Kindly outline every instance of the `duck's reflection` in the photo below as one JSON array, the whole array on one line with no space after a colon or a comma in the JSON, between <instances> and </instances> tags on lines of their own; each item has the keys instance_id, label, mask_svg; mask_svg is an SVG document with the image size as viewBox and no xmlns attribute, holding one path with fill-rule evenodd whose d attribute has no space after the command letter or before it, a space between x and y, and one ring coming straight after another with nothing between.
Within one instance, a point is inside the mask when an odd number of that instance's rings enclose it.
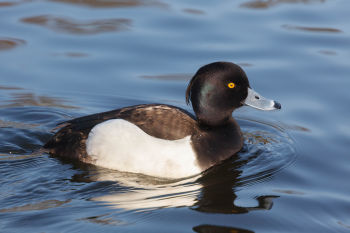
<instances>
[{"instance_id":1,"label":"duck's reflection","mask_svg":"<svg viewBox=\"0 0 350 233\"><path fill-rule=\"evenodd\" d=\"M195 204L192 208L197 211L215 213L235 214L246 213L255 210L268 210L272 208L272 199L279 196L269 196L263 195L256 197L257 205L253 207L249 207L239 206L234 203L237 198L236 190L240 185L240 180L241 170L237 169L245 162L238 162L237 159L232 159L221 165L214 168L206 174L198 179L202 187L199 195Z\"/></svg>"},{"instance_id":2,"label":"duck's reflection","mask_svg":"<svg viewBox=\"0 0 350 233\"><path fill-rule=\"evenodd\" d=\"M198 176L183 180L173 181L141 175L108 170L90 166L88 170L84 169L88 174L74 176L72 181L77 182L112 181L117 182L120 187L116 190L112 191L112 194L91 198L96 201L101 201L114 208L130 210L149 210L162 208L179 207L183 207L187 206L196 211L211 213L238 214L245 213L256 210L268 210L272 208L273 200L276 196L271 196L261 195L256 197L257 202L256 206L250 207L239 206L234 203L237 197L236 190L240 187L241 183L240 176L241 172L238 168L245 164L247 160L239 162L237 158L233 158L220 165L216 166L202 174ZM97 196L102 192L97 191Z\"/></svg>"}]
</instances>

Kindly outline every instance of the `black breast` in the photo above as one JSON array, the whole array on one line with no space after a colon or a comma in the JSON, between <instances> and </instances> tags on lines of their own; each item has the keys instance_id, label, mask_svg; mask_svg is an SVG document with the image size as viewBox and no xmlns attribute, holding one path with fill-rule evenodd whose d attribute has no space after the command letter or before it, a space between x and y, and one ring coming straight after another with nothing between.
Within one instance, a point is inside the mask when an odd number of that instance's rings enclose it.
<instances>
[{"instance_id":1,"label":"black breast","mask_svg":"<svg viewBox=\"0 0 350 233\"><path fill-rule=\"evenodd\" d=\"M154 104L150 105L139 105L91 115L78 118L62 123L62 127L43 147L49 149L50 153L63 157L79 159L84 162L89 162L89 158L86 152L86 147L85 143L89 133L94 126L104 121L112 119L124 119L136 125L148 134L155 137L164 139L173 140L179 139L193 134L197 129L196 122L193 116L189 113L179 108L168 105L159 105Z\"/></svg>"},{"instance_id":2,"label":"black breast","mask_svg":"<svg viewBox=\"0 0 350 233\"><path fill-rule=\"evenodd\" d=\"M195 150L197 154L197 160L200 167L204 170L229 158L233 155L240 151L243 145L243 140L241 131L239 126L235 120L231 117L229 121L222 125L214 127L210 127L202 126L192 137L192 143Z\"/></svg>"}]
</instances>

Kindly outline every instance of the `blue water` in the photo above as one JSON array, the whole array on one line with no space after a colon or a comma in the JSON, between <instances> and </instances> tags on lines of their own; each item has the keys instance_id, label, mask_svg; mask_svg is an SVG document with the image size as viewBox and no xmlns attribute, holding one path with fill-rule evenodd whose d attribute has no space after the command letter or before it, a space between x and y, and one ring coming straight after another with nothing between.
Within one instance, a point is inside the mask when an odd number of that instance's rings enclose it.
<instances>
[{"instance_id":1,"label":"blue water","mask_svg":"<svg viewBox=\"0 0 350 233\"><path fill-rule=\"evenodd\" d=\"M350 232L350 187L348 180L350 176L350 121L350 83L350 2L346 0L247 0L214 2L210 1L82 0L1 0L0 5L0 232L269 232ZM41 147L49 138L57 123L80 116L143 103L167 103L191 110L185 103L185 90L189 80L200 66L218 60L235 62L244 68L254 89L263 95L281 102L282 110L275 112L264 112L244 107L233 113L244 133L245 143L243 150L227 162L189 179L169 180L115 171L68 161L62 161L41 151Z\"/></svg>"}]
</instances>

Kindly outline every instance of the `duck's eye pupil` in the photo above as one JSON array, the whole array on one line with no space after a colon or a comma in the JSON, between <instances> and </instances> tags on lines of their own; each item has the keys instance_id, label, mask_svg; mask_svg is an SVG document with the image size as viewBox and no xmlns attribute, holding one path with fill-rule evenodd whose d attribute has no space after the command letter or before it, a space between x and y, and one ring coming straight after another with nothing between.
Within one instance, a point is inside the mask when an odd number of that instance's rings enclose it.
<instances>
[{"instance_id":1,"label":"duck's eye pupil","mask_svg":"<svg viewBox=\"0 0 350 233\"><path fill-rule=\"evenodd\" d=\"M229 83L228 84L229 89L230 88L234 88L235 87L235 83L231 82Z\"/></svg>"},{"instance_id":2,"label":"duck's eye pupil","mask_svg":"<svg viewBox=\"0 0 350 233\"><path fill-rule=\"evenodd\" d=\"M261 98L259 96L255 96L255 99L259 100Z\"/></svg>"}]
</instances>

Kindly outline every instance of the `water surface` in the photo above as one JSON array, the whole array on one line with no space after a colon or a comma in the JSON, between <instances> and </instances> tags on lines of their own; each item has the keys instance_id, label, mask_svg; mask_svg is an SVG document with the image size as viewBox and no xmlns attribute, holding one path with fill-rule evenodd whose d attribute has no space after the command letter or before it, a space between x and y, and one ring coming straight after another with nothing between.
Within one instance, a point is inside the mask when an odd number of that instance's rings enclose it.
<instances>
[{"instance_id":1,"label":"water surface","mask_svg":"<svg viewBox=\"0 0 350 233\"><path fill-rule=\"evenodd\" d=\"M0 118L0 229L5 232L255 232L350 232L350 187L346 178L350 176L349 162L350 128L349 122L350 82L350 31L349 0L248 0L215 2L139 0L17 0L19 1L0 1ZM48 140L57 123L84 115L142 103L167 103L191 110L185 103L184 94L188 81L200 66L218 60L235 62L244 68L254 89L265 96L282 102L282 111L263 112L245 107L233 113L244 133L245 145L240 153L224 163L194 177L178 180L169 180L115 171L54 158L42 151L41 146Z\"/></svg>"}]
</instances>

